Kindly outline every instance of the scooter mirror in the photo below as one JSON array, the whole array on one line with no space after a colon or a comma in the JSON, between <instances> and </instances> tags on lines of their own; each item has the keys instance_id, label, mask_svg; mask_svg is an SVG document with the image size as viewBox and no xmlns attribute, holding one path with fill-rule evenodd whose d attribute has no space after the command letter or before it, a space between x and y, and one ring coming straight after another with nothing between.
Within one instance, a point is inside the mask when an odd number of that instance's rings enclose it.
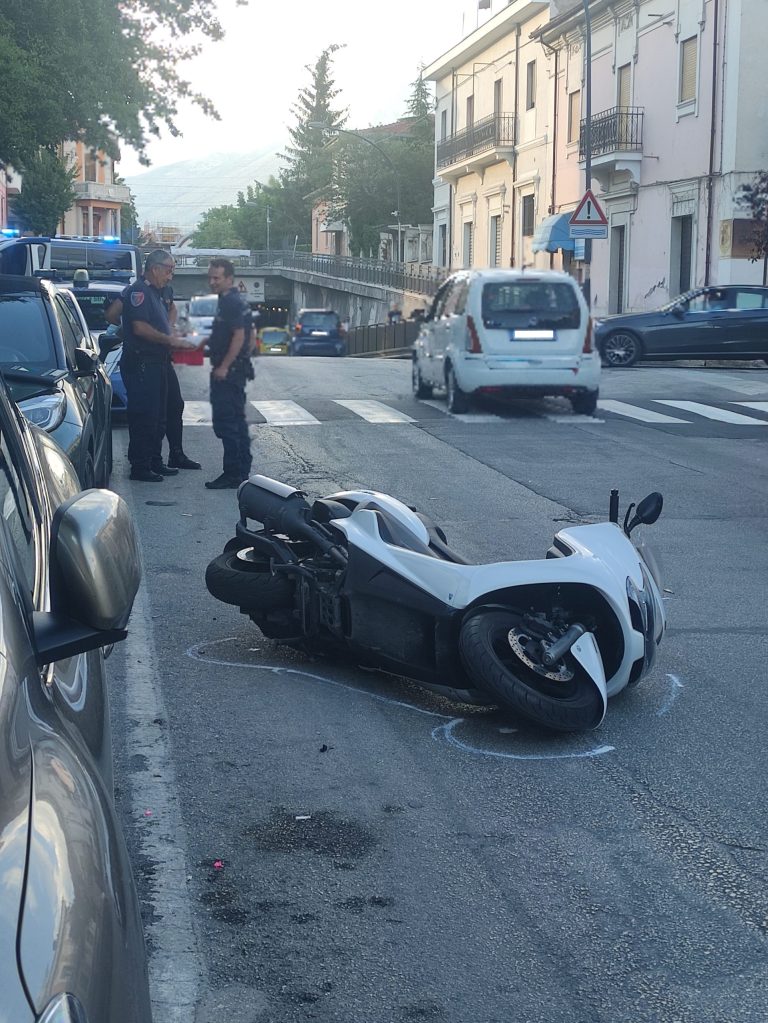
<instances>
[{"instance_id":1,"label":"scooter mirror","mask_svg":"<svg viewBox=\"0 0 768 1023\"><path fill-rule=\"evenodd\" d=\"M657 492L653 492L641 501L638 505L635 513L627 527L627 533L630 533L637 525L642 524L650 525L656 522L660 515L663 507L663 497L661 493Z\"/></svg>"}]
</instances>

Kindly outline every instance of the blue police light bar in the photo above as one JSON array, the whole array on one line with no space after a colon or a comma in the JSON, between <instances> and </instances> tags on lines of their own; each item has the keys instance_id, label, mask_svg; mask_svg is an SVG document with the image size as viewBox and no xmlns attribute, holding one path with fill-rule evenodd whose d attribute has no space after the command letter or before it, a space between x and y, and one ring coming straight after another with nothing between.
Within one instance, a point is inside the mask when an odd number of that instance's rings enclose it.
<instances>
[{"instance_id":1,"label":"blue police light bar","mask_svg":"<svg viewBox=\"0 0 768 1023\"><path fill-rule=\"evenodd\" d=\"M112 243L116 242L120 242L120 238L116 236L103 236L101 240L105 242L109 242Z\"/></svg>"},{"instance_id":2,"label":"blue police light bar","mask_svg":"<svg viewBox=\"0 0 768 1023\"><path fill-rule=\"evenodd\" d=\"M3 228L5 229L0 229L0 235L11 238L12 237L19 237L20 233L19 229Z\"/></svg>"}]
</instances>

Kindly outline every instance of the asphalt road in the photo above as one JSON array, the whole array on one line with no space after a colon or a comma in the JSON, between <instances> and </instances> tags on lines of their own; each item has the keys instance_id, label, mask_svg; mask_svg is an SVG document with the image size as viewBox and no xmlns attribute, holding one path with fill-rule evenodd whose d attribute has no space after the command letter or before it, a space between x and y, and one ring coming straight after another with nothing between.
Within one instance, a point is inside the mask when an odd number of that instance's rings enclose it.
<instances>
[{"instance_id":1,"label":"asphalt road","mask_svg":"<svg viewBox=\"0 0 768 1023\"><path fill-rule=\"evenodd\" d=\"M146 916L156 1021L400 1023L765 1023L768 1000L768 844L766 766L768 370L648 368L604 372L601 408L595 418L572 416L567 402L518 402L452 418L441 401L415 402L407 361L260 359L250 388L254 468L317 495L353 485L385 490L431 513L465 557L481 560L542 556L561 525L607 517L609 489L619 487L623 506L657 488L665 494L664 513L649 535L665 574L670 628L655 672L644 685L611 701L605 723L590 735L556 737L492 710L476 710L443 701L406 682L324 661L309 661L266 640L247 619L207 595L202 575L231 534L237 516L234 492L206 492L201 484L220 472L220 446L206 422L206 370L183 366L180 372L190 420L184 446L205 468L153 486L127 481L124 431L116 430L114 487L130 502L140 531L146 575L128 639L110 660L119 791Z\"/></svg>"}]
</instances>

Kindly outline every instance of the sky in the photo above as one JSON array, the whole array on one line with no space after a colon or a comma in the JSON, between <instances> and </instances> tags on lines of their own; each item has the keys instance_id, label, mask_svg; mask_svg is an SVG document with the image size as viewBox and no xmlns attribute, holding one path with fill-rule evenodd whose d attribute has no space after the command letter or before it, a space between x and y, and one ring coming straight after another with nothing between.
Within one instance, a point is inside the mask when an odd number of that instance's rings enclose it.
<instances>
[{"instance_id":1,"label":"sky","mask_svg":"<svg viewBox=\"0 0 768 1023\"><path fill-rule=\"evenodd\" d=\"M274 145L276 153L288 143L287 126L295 122L290 110L300 89L310 82L304 65L313 65L324 48L333 43L346 44L335 56L334 78L341 91L337 105L349 107L348 127L362 127L392 121L404 113L410 89L421 64L431 63L462 38L462 25L467 34L491 12L478 12L476 0L387 0L382 4L359 0L250 0L248 7L237 7L234 0L219 0L219 16L227 35L220 43L206 42L204 52L184 68L193 87L207 95L219 110L221 121L211 121L190 104L183 106L176 121L183 134L181 138L162 137L147 149L153 168L218 152L251 151ZM127 178L144 170L133 150L124 146L118 171ZM499 9L507 0L494 0L494 10Z\"/></svg>"}]
</instances>

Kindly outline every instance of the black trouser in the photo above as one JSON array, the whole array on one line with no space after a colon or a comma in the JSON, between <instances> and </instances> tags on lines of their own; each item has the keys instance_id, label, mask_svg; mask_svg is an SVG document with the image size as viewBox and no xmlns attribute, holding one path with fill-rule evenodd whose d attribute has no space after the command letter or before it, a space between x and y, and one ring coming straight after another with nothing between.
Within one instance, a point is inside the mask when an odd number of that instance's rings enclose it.
<instances>
[{"instance_id":1,"label":"black trouser","mask_svg":"<svg viewBox=\"0 0 768 1023\"><path fill-rule=\"evenodd\" d=\"M165 435L168 441L170 454L180 454L183 450L182 442L184 401L182 397L178 377L172 364L169 364L168 369L166 414L165 421Z\"/></svg>"},{"instance_id":2,"label":"black trouser","mask_svg":"<svg viewBox=\"0 0 768 1023\"><path fill-rule=\"evenodd\" d=\"M128 458L133 470L147 470L162 461L161 448L165 424L169 362L165 359L150 359L137 356L124 356L121 362L121 372L127 395L127 415L129 435Z\"/></svg>"},{"instance_id":3,"label":"black trouser","mask_svg":"<svg viewBox=\"0 0 768 1023\"><path fill-rule=\"evenodd\" d=\"M212 422L214 433L223 442L223 472L227 475L243 480L250 474L251 466L250 440L245 413L245 379L238 376L220 381L211 376L210 389L210 397L212 412Z\"/></svg>"}]
</instances>

